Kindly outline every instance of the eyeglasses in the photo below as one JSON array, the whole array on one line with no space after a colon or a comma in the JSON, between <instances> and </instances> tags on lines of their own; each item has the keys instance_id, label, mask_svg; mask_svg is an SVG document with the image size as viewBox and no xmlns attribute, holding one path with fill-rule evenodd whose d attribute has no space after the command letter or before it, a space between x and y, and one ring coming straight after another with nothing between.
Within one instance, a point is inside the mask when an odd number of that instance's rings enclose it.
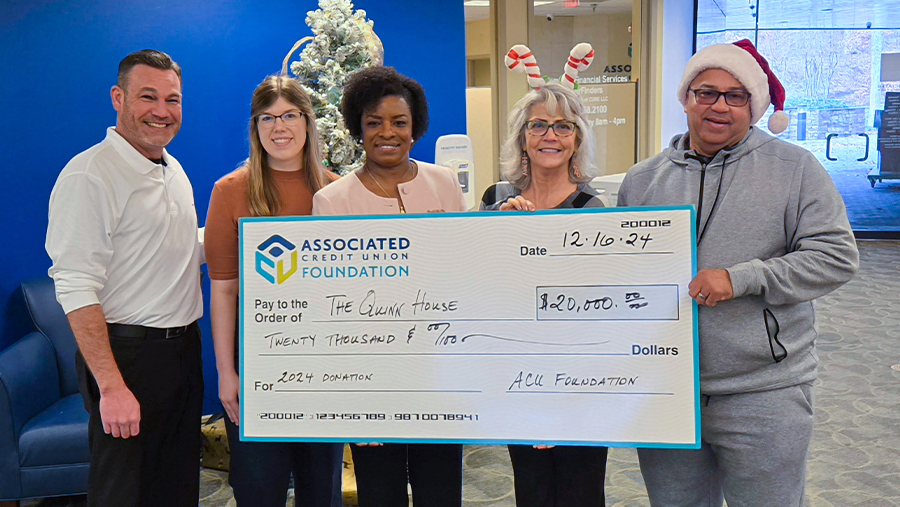
<instances>
[{"instance_id":1,"label":"eyeglasses","mask_svg":"<svg viewBox=\"0 0 900 507\"><path fill-rule=\"evenodd\" d=\"M276 120L280 118L285 126L294 126L299 124L303 117L303 113L296 111L289 111L280 115L260 114L257 119L259 127L271 128L275 126Z\"/></svg>"},{"instance_id":2,"label":"eyeglasses","mask_svg":"<svg viewBox=\"0 0 900 507\"><path fill-rule=\"evenodd\" d=\"M535 120L531 121L526 121L525 125L526 131L529 135L536 136L543 136L552 128L555 134L560 137L568 137L575 133L577 126L575 123L568 121L562 121L551 124L545 121Z\"/></svg>"},{"instance_id":3,"label":"eyeglasses","mask_svg":"<svg viewBox=\"0 0 900 507\"><path fill-rule=\"evenodd\" d=\"M746 105L750 98L750 94L745 91L730 91L722 92L711 89L691 89L690 91L694 93L696 102L703 105L712 105L718 102L720 96L724 96L726 105L734 107L742 107Z\"/></svg>"}]
</instances>

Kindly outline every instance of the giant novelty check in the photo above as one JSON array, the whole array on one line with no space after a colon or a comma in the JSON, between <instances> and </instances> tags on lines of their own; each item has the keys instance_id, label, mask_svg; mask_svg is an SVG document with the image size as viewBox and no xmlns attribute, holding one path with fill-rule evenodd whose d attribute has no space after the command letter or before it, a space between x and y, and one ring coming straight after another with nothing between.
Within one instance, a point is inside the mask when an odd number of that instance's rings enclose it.
<instances>
[{"instance_id":1,"label":"giant novelty check","mask_svg":"<svg viewBox=\"0 0 900 507\"><path fill-rule=\"evenodd\" d=\"M619 446L695 448L699 446L699 411L696 308L687 288L695 270L693 207L569 210L528 213L486 213L345 217L254 218L241 220L241 439L256 441L343 441L592 444Z\"/></svg>"}]
</instances>

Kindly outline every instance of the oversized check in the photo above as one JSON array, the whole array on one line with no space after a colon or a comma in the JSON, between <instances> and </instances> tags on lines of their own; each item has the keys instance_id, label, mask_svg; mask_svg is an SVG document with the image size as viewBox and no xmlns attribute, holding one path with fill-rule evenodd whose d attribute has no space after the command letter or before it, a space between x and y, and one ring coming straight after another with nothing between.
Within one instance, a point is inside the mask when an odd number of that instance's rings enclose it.
<instances>
[{"instance_id":1,"label":"oversized check","mask_svg":"<svg viewBox=\"0 0 900 507\"><path fill-rule=\"evenodd\" d=\"M474 213L356 217L253 218L240 220L241 256L241 432L243 440L592 444L616 446L695 448L699 447L699 411L696 307L687 290L695 271L693 207L567 210L526 213Z\"/></svg>"}]
</instances>

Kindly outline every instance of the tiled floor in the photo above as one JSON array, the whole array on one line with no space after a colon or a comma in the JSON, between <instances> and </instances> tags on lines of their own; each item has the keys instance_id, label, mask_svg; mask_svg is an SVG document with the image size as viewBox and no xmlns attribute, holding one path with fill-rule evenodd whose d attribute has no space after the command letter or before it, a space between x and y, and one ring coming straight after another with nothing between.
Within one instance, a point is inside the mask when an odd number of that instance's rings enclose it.
<instances>
[{"instance_id":1,"label":"tiled floor","mask_svg":"<svg viewBox=\"0 0 900 507\"><path fill-rule=\"evenodd\" d=\"M840 289L818 301L820 377L816 384L816 421L808 469L807 507L886 507L900 505L900 242L860 242L861 270L855 279ZM467 446L465 450L464 507L510 507L515 505L511 468L505 447ZM607 505L611 507L649 507L634 449L611 449L606 482ZM235 506L224 473L204 469L200 506L204 507ZM26 502L27 507L58 505L80 505L76 503L50 503Z\"/></svg>"}]
</instances>

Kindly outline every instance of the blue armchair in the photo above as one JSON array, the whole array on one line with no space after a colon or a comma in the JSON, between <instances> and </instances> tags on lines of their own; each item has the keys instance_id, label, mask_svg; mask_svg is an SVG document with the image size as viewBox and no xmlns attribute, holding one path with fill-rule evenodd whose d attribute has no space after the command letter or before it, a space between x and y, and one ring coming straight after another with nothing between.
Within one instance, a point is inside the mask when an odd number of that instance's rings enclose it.
<instances>
[{"instance_id":1,"label":"blue armchair","mask_svg":"<svg viewBox=\"0 0 900 507\"><path fill-rule=\"evenodd\" d=\"M35 329L0 352L0 501L80 494L86 492L90 458L88 442L88 416L79 393L74 358L77 346L65 315L56 299L52 278L43 278L21 282L22 294Z\"/></svg>"}]
</instances>

